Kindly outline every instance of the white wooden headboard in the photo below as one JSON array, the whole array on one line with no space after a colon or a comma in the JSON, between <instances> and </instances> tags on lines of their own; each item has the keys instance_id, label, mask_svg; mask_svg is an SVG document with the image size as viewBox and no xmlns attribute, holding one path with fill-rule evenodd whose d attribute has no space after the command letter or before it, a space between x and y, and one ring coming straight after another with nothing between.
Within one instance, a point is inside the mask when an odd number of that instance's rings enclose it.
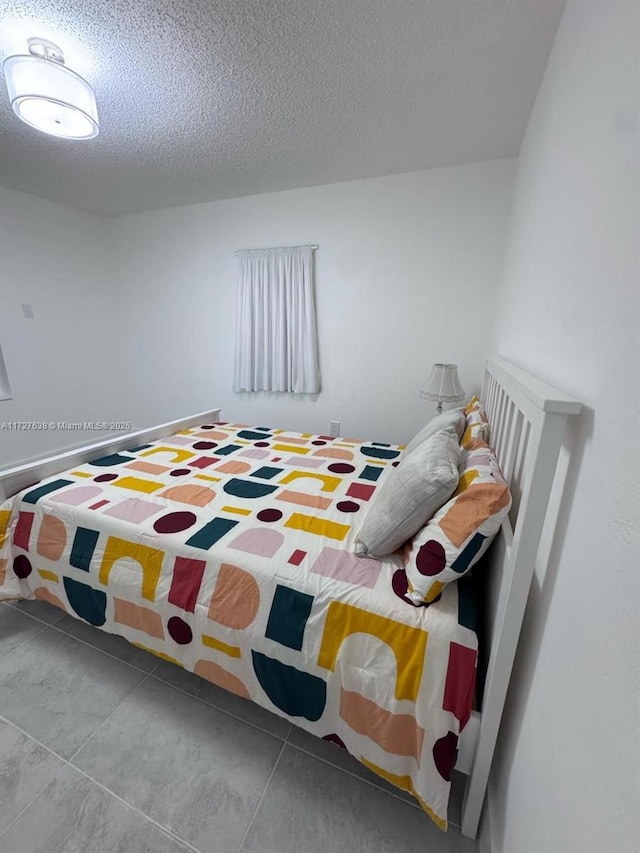
<instances>
[{"instance_id":1,"label":"white wooden headboard","mask_svg":"<svg viewBox=\"0 0 640 853\"><path fill-rule=\"evenodd\" d=\"M488 415L491 431L490 443L495 449L501 469L511 488L513 504L483 567L487 579L486 648L488 660L480 713L473 716L477 732L462 811L462 833L472 839L476 836L498 733L534 570L536 557L568 415L578 415L582 407L579 402L497 356L487 361L481 397Z\"/></svg>"}]
</instances>

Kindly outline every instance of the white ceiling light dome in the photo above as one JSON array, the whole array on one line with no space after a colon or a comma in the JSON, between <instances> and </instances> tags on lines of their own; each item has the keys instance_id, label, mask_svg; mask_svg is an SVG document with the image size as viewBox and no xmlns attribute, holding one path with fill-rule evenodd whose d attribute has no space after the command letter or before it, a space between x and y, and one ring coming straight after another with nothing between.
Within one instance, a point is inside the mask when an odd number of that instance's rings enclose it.
<instances>
[{"instance_id":1,"label":"white ceiling light dome","mask_svg":"<svg viewBox=\"0 0 640 853\"><path fill-rule=\"evenodd\" d=\"M98 136L99 126L95 96L92 88L87 81L65 66L63 53L56 45L44 39L32 38L28 40L30 55L16 55L8 57L3 64L6 83L13 111L25 123L47 134L68 139L90 139Z\"/></svg>"}]
</instances>

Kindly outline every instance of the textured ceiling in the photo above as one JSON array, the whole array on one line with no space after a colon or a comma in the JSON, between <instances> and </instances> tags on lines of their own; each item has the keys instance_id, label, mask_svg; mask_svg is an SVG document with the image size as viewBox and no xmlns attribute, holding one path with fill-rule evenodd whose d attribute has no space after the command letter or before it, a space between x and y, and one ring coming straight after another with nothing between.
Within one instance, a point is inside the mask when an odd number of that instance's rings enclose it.
<instances>
[{"instance_id":1,"label":"textured ceiling","mask_svg":"<svg viewBox=\"0 0 640 853\"><path fill-rule=\"evenodd\" d=\"M5 91L0 91L0 183L103 215L156 208L517 155L565 0L0 0L0 58L25 51L28 36L47 37L63 47L68 65L90 81L96 92L101 129L95 141L58 141L30 129L13 115Z\"/></svg>"}]
</instances>

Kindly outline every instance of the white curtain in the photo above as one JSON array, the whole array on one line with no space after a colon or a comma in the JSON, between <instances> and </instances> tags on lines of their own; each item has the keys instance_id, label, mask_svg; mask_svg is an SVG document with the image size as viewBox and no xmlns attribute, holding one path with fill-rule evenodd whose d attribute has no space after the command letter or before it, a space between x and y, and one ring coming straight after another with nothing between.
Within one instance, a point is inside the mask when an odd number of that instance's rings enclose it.
<instances>
[{"instance_id":1,"label":"white curtain","mask_svg":"<svg viewBox=\"0 0 640 853\"><path fill-rule=\"evenodd\" d=\"M320 389L320 383L313 276L313 259L311 247L305 246L291 248L242 251L238 253L236 343L234 391L257 391L261 390L302 393L317 393Z\"/></svg>"}]
</instances>

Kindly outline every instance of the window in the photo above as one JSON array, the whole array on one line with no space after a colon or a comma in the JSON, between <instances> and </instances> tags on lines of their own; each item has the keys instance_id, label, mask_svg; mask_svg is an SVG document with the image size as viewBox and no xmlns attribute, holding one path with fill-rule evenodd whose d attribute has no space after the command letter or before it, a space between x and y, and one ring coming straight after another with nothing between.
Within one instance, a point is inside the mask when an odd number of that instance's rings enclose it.
<instances>
[{"instance_id":1,"label":"window","mask_svg":"<svg viewBox=\"0 0 640 853\"><path fill-rule=\"evenodd\" d=\"M234 391L269 391L303 393L318 393L320 388L313 274L313 253L310 246L244 251L238 253L236 344Z\"/></svg>"}]
</instances>

